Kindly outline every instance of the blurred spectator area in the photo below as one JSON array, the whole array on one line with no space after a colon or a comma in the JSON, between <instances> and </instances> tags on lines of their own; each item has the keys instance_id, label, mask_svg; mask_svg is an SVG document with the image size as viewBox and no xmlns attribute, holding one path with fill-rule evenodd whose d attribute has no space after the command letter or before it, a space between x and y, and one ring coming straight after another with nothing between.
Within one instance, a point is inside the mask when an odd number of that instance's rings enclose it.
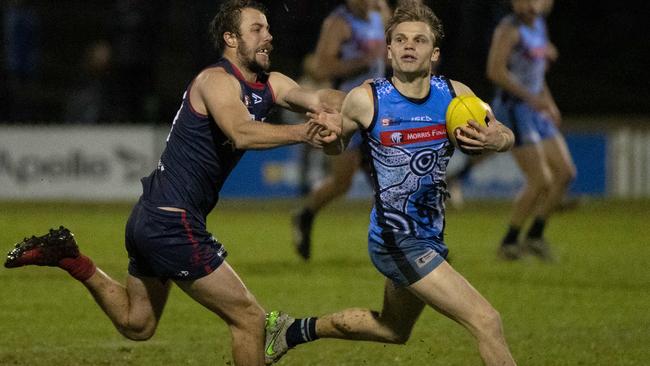
<instances>
[{"instance_id":1,"label":"blurred spectator area","mask_svg":"<svg viewBox=\"0 0 650 366\"><path fill-rule=\"evenodd\" d=\"M2 44L0 51L3 60L0 78L0 121L64 121L75 89L83 88L85 77L96 78L97 74L89 75L87 65L89 48L99 43L109 42L110 60L103 76L109 80L101 89L110 94L107 103L112 114L97 114L98 123L110 120L168 124L179 105L180 98L187 84L198 71L216 59L206 29L220 2L213 0L102 0L2 0ZM549 85L565 115L622 114L650 114L650 83L646 15L650 13L649 2L636 1L626 2L626 6L617 6L610 2L596 2L584 0L566 1L555 1L555 8L549 18L550 36L560 50L560 60L550 69ZM491 87L484 78L485 56L493 27L508 7L508 1L498 0L425 0L438 13L446 27L447 38L442 47L441 73L470 85L482 98L491 99ZM271 31L274 36L273 68L295 78L300 75L300 63L306 53L313 51L323 17L342 1L262 0L269 7ZM31 48L27 69L19 70L13 65L16 42L23 50Z\"/></svg>"}]
</instances>

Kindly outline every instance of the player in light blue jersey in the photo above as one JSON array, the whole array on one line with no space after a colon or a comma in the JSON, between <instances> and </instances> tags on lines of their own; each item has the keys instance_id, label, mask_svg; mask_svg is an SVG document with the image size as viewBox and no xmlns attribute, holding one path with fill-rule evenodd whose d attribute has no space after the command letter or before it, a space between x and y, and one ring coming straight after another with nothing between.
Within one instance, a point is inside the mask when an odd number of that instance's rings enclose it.
<instances>
[{"instance_id":1,"label":"player in light blue jersey","mask_svg":"<svg viewBox=\"0 0 650 366\"><path fill-rule=\"evenodd\" d=\"M327 153L340 153L356 131L360 130L364 139L363 146L369 155L375 198L368 238L369 255L374 265L386 278L384 293L384 307L380 312L358 308L348 309L318 318L294 319L283 313L273 312L268 316L266 355L269 362L277 360L288 348L320 338L334 338L404 344L409 338L416 320L427 305L456 321L468 329L477 341L480 355L485 365L511 366L515 364L506 343L499 314L479 292L445 260L448 250L444 240L444 213L445 179L447 164L454 150L445 129L445 112L454 95L474 95L464 84L441 77L430 77L430 64L439 58L438 42L442 39L442 24L430 9L422 4L397 9L387 27L388 57L392 64L394 76L389 79L379 78L355 88L347 96L343 104L342 139L325 147ZM513 133L490 115L488 124L485 128L472 121L454 132L461 148L477 154L486 151L506 151L513 145Z\"/></svg>"},{"instance_id":2,"label":"player in light blue jersey","mask_svg":"<svg viewBox=\"0 0 650 366\"><path fill-rule=\"evenodd\" d=\"M314 66L311 71L312 77L318 80L328 80L339 90L348 92L366 80L384 76L385 64L384 21L390 17L390 10L385 0L346 0L344 4L337 7L324 21L314 55ZM355 173L362 167L362 157L360 151L361 137L357 134L346 150L341 154L329 159L329 173L320 185L309 193L302 208L293 216L292 223L294 231L294 245L298 253L305 261L311 257L311 234L314 217L321 209L337 198L345 194L351 187Z\"/></svg>"},{"instance_id":3,"label":"player in light blue jersey","mask_svg":"<svg viewBox=\"0 0 650 366\"><path fill-rule=\"evenodd\" d=\"M519 259L524 253L529 252L545 260L552 260L552 254L543 234L548 218L560 203L576 174L576 170L565 141L557 127L561 121L561 115L545 80L548 60L557 58L557 51L548 38L544 17L544 13L549 11L552 3L547 0L512 0L513 13L502 20L495 31L489 53L487 65L487 75L498 87L497 95L493 104L495 115L515 132L515 147L512 153L526 180L525 185L515 201L508 231L503 239L498 252L500 257L510 260ZM521 229L533 217L532 223L522 242L519 237Z\"/></svg>"}]
</instances>

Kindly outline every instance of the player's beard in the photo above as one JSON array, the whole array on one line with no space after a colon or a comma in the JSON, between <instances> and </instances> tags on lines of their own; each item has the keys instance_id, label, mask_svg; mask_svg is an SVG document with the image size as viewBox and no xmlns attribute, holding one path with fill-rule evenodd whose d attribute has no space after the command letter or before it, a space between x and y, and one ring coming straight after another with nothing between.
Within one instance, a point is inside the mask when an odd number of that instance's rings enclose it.
<instances>
[{"instance_id":1,"label":"player's beard","mask_svg":"<svg viewBox=\"0 0 650 366\"><path fill-rule=\"evenodd\" d=\"M239 38L238 43L237 55L239 59L243 66L247 68L251 71L255 73L267 72L270 68L270 56L268 62L263 64L257 61L256 56L256 50L248 46L248 44L242 39L244 38ZM269 43L268 48L269 54L271 50L271 46Z\"/></svg>"}]
</instances>

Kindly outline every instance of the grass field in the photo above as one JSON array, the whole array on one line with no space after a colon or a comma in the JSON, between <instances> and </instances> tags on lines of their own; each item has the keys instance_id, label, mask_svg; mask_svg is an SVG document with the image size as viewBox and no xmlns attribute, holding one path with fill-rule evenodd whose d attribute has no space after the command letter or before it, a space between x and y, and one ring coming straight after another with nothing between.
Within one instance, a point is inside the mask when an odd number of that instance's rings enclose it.
<instances>
[{"instance_id":1,"label":"grass field","mask_svg":"<svg viewBox=\"0 0 650 366\"><path fill-rule=\"evenodd\" d=\"M547 265L530 258L512 264L495 260L495 246L504 230L510 206L504 203L477 203L448 212L447 237L454 265L500 311L511 348L520 365L649 365L650 361L650 201L591 201L574 211L559 214L551 221L547 237L554 243L559 262ZM37 267L8 270L0 268L0 365L231 365L228 333L224 323L174 288L156 335L149 342L136 343L121 338L83 287L61 270ZM289 213L292 208L289 202L246 203L222 202L209 219L209 229L227 246L230 262L266 309L280 308L296 315L317 315L349 307L380 307L383 281L369 261L366 251L367 204L363 203L342 204L326 209L316 222L314 257L308 265L297 259L290 245ZM481 363L469 334L456 324L428 308L422 315L407 346L325 340L297 348L286 355L279 365L477 365ZM131 205L115 204L34 204L0 203L0 250L7 251L24 236L43 233L49 228L63 223L73 230L84 252L109 274L122 281L125 277L127 260L123 246L123 228Z\"/></svg>"}]
</instances>

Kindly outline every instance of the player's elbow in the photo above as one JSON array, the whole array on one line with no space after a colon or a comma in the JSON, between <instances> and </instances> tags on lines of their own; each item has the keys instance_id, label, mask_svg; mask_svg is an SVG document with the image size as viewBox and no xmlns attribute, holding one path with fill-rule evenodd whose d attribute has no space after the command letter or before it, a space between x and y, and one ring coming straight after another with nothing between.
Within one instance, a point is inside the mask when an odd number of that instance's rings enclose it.
<instances>
[{"instance_id":1,"label":"player's elbow","mask_svg":"<svg viewBox=\"0 0 650 366\"><path fill-rule=\"evenodd\" d=\"M242 150L250 149L252 146L250 139L249 139L244 136L236 136L238 137L232 136L231 139L232 144L235 149Z\"/></svg>"},{"instance_id":2,"label":"player's elbow","mask_svg":"<svg viewBox=\"0 0 650 366\"><path fill-rule=\"evenodd\" d=\"M486 76L488 80L496 84L499 78L498 75L498 72L492 67L488 67L486 70Z\"/></svg>"},{"instance_id":3,"label":"player's elbow","mask_svg":"<svg viewBox=\"0 0 650 366\"><path fill-rule=\"evenodd\" d=\"M235 149L243 150L253 148L254 142L250 132L245 128L233 128L228 135L230 141ZM243 123L241 126L244 127Z\"/></svg>"},{"instance_id":4,"label":"player's elbow","mask_svg":"<svg viewBox=\"0 0 650 366\"><path fill-rule=\"evenodd\" d=\"M488 80L496 84L501 84L501 80L507 79L508 71L506 66L495 62L488 62L485 73Z\"/></svg>"},{"instance_id":5,"label":"player's elbow","mask_svg":"<svg viewBox=\"0 0 650 366\"><path fill-rule=\"evenodd\" d=\"M310 76L315 80L319 82L324 82L332 79L332 74L329 70L327 66L323 65L319 65L319 67L315 68L310 72Z\"/></svg>"}]
</instances>

